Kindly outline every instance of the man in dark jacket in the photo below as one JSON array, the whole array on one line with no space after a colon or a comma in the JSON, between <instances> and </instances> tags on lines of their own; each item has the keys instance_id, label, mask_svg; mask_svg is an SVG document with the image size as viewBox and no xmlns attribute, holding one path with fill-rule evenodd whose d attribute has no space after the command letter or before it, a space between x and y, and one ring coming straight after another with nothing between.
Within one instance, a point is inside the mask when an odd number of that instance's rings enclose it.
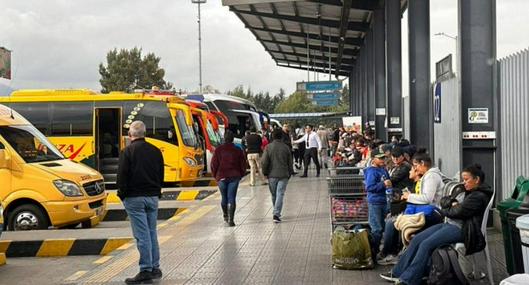
<instances>
[{"instance_id":1,"label":"man in dark jacket","mask_svg":"<svg viewBox=\"0 0 529 285\"><path fill-rule=\"evenodd\" d=\"M256 175L262 179L264 184L264 177L262 177L259 160L262 151L261 145L262 147L262 138L257 134L254 128L250 133L245 136L246 148L247 158L250 168L250 186L256 186Z\"/></svg>"},{"instance_id":2,"label":"man in dark jacket","mask_svg":"<svg viewBox=\"0 0 529 285\"><path fill-rule=\"evenodd\" d=\"M274 140L271 144L269 144L264 153L261 161L264 175L268 177L269 183L269 187L272 197L272 202L274 207L273 214L273 221L277 223L281 222L281 212L283 204L283 199L289 178L294 172L293 168L292 153L290 148L282 141L283 131L279 129L275 129L272 135Z\"/></svg>"},{"instance_id":3,"label":"man in dark jacket","mask_svg":"<svg viewBox=\"0 0 529 285\"><path fill-rule=\"evenodd\" d=\"M164 179L164 163L161 151L151 144L145 141L146 126L142 121L135 121L130 126L128 134L132 143L124 149L120 156L117 179L118 195L122 200L131 223L133 234L136 240L140 257L139 261L140 271L136 276L125 280L126 284L140 284L161 278L159 247L157 236L157 225L158 203Z\"/></svg>"}]
</instances>

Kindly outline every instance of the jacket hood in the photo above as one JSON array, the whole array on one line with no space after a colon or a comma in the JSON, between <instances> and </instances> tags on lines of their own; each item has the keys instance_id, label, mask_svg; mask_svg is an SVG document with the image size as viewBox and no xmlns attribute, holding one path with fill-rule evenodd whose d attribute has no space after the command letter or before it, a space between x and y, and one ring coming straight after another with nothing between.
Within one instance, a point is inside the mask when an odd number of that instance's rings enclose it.
<instances>
[{"instance_id":1,"label":"jacket hood","mask_svg":"<svg viewBox=\"0 0 529 285\"><path fill-rule=\"evenodd\" d=\"M491 197L493 193L492 189L488 184L484 183L483 183L479 185L475 191L483 192L485 194L490 198Z\"/></svg>"}]
</instances>

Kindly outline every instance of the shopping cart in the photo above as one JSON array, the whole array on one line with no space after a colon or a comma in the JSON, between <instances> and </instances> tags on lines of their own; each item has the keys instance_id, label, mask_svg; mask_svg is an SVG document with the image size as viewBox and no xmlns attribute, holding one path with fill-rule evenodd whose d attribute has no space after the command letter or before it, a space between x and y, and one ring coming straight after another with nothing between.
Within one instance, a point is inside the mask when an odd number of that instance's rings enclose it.
<instances>
[{"instance_id":1,"label":"shopping cart","mask_svg":"<svg viewBox=\"0 0 529 285\"><path fill-rule=\"evenodd\" d=\"M335 227L339 225L349 228L368 223L368 210L367 195L365 189L363 175L355 174L350 173L354 170L359 170L361 173L361 169L356 167L351 167L349 168L343 168L329 169L329 176L327 177L327 181L330 203L330 208L331 230L334 231ZM342 172L339 170L352 170Z\"/></svg>"}]
</instances>

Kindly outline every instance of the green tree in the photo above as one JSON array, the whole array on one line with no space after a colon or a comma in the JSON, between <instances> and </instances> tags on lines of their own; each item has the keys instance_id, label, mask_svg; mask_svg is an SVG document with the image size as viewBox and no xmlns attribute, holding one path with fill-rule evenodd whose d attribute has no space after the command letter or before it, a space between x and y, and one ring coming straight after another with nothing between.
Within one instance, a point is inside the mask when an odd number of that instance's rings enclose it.
<instances>
[{"instance_id":1,"label":"green tree","mask_svg":"<svg viewBox=\"0 0 529 285\"><path fill-rule=\"evenodd\" d=\"M102 87L102 92L107 93L113 91L118 91L131 92L135 89L150 89L155 86L165 90L174 88L171 82L167 82L163 79L165 75L165 70L159 67L160 58L156 57L154 53L149 53L142 58L142 49L135 47L131 50L123 49L119 50L115 49L108 52L106 57L107 59L107 65L100 63L99 68L99 72L101 76L100 83Z\"/></svg>"},{"instance_id":2,"label":"green tree","mask_svg":"<svg viewBox=\"0 0 529 285\"><path fill-rule=\"evenodd\" d=\"M302 92L295 92L286 99L278 104L275 109L275 113L294 113L315 112L319 110L308 98L306 93Z\"/></svg>"}]
</instances>

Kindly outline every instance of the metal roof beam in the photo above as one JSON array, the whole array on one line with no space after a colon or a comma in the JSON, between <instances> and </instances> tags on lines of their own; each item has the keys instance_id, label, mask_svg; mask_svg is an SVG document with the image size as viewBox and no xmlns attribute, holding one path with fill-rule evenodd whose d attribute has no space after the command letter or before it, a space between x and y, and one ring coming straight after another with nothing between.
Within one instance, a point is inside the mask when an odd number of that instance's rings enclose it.
<instances>
[{"instance_id":1,"label":"metal roof beam","mask_svg":"<svg viewBox=\"0 0 529 285\"><path fill-rule=\"evenodd\" d=\"M294 65L283 64L277 63L278 66L282 67L286 67L303 70L307 71L307 67L300 66ZM328 69L317 68L313 67L309 67L308 69L309 71L313 71L321 73L328 73ZM347 72L339 72L339 75L344 76L349 76L349 73ZM332 69L331 70L332 72Z\"/></svg>"},{"instance_id":2,"label":"metal roof beam","mask_svg":"<svg viewBox=\"0 0 529 285\"><path fill-rule=\"evenodd\" d=\"M340 28L340 21L325 19L321 19L306 17L285 15L270 13L254 11L250 11L240 10L231 5L230 10L236 13L241 14L251 15L259 17L269 18L281 20L285 20L289 21L296 22L318 26L322 26L334 28ZM364 22L348 22L346 26L348 30L365 32L369 29L369 24Z\"/></svg>"},{"instance_id":3,"label":"metal roof beam","mask_svg":"<svg viewBox=\"0 0 529 285\"><path fill-rule=\"evenodd\" d=\"M270 53L277 54L287 55L294 56L301 58L307 58L307 54L298 53L294 52L286 52L271 50L269 50ZM309 59L310 58L315 58L319 60L325 61L329 61L329 57L322 56L316 55L310 55ZM342 59L345 64L353 65L356 61L353 59ZM331 57L331 62L336 62L337 57Z\"/></svg>"},{"instance_id":4,"label":"metal roof beam","mask_svg":"<svg viewBox=\"0 0 529 285\"><path fill-rule=\"evenodd\" d=\"M351 3L351 9L360 10L372 11L376 9L377 1L373 0L356 0ZM307 2L319 3L324 5L339 6L343 6L342 4L342 0L307 0Z\"/></svg>"},{"instance_id":5,"label":"metal roof beam","mask_svg":"<svg viewBox=\"0 0 529 285\"><path fill-rule=\"evenodd\" d=\"M328 69L328 63L319 61L313 61L312 58L309 62L309 66L324 68ZM305 61L296 60L282 59L278 59L275 61L280 62L282 62L307 65L306 64L308 63ZM338 70L336 64L331 64L331 69L333 69L337 71L350 70L351 70L353 66L351 65L346 65L344 64L340 65L344 68Z\"/></svg>"},{"instance_id":6,"label":"metal roof beam","mask_svg":"<svg viewBox=\"0 0 529 285\"><path fill-rule=\"evenodd\" d=\"M352 0L343 0L343 6L341 11L340 26L340 30L339 35L340 39L343 39L344 38L347 31L346 26L348 22L349 16L349 11L351 7L352 3ZM342 62L342 58L344 51L344 42L341 40L339 42L338 52L337 69L338 71Z\"/></svg>"},{"instance_id":7,"label":"metal roof beam","mask_svg":"<svg viewBox=\"0 0 529 285\"><path fill-rule=\"evenodd\" d=\"M280 41L268 40L261 39L260 41L263 43L279 44L282 45L300 48L306 49L308 47L304 44L298 43L292 43L284 41ZM343 48L343 54L349 55L353 55L354 56L358 54L358 50L354 49L347 49ZM309 45L309 49L318 51L320 50L320 46L314 45ZM338 48L330 47L331 53L338 53ZM329 47L327 47L328 51Z\"/></svg>"},{"instance_id":8,"label":"metal roof beam","mask_svg":"<svg viewBox=\"0 0 529 285\"><path fill-rule=\"evenodd\" d=\"M256 30L254 31L259 31L271 33L298 37L305 38L307 37L307 33L298 32L265 28L248 26L245 28ZM348 45L357 46L363 46L363 38L344 38L344 43ZM329 41L329 35L323 34L323 39L321 39L319 34L309 33L308 35L309 39ZM330 41L338 43L340 38L336 36L330 36Z\"/></svg>"}]
</instances>

